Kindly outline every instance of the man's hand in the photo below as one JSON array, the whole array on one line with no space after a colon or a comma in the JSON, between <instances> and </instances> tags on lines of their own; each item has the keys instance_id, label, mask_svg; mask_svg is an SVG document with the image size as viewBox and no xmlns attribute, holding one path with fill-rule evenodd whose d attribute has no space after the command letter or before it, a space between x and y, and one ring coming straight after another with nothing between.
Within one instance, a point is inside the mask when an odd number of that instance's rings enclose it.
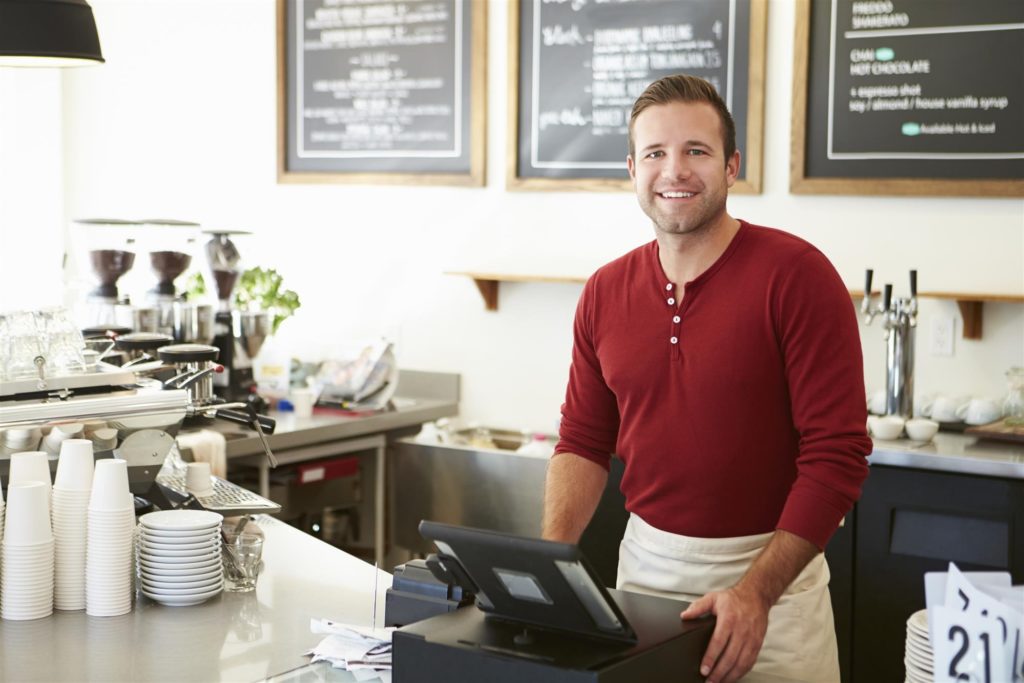
<instances>
[{"instance_id":1,"label":"man's hand","mask_svg":"<svg viewBox=\"0 0 1024 683\"><path fill-rule=\"evenodd\" d=\"M771 605L753 591L738 585L727 590L709 593L692 603L680 616L684 619L693 619L708 613L716 615L717 623L701 664L700 674L707 677L707 683L733 683L749 672L755 663L763 643L767 629L769 609Z\"/></svg>"}]
</instances>

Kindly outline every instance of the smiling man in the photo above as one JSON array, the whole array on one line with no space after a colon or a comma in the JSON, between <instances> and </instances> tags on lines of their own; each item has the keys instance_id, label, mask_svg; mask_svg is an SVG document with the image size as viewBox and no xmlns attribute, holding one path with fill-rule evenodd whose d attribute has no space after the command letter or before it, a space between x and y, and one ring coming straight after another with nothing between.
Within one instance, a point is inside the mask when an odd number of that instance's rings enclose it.
<instances>
[{"instance_id":1,"label":"smiling man","mask_svg":"<svg viewBox=\"0 0 1024 683\"><path fill-rule=\"evenodd\" d=\"M692 601L682 619L714 613L718 622L700 669L710 682L731 683L751 671L818 683L840 680L828 586L829 572L821 551L861 492L872 442L867 437L861 350L854 308L846 288L827 259L812 245L787 233L732 218L726 210L727 197L740 169L733 119L713 86L701 79L677 74L655 82L637 99L631 115L628 166L640 206L653 223L656 239L599 269L586 284L576 312L572 363L556 453L549 464L545 495L544 538L576 543L592 516L606 481L610 454L617 453L626 465L621 486L630 518L620 549L618 588Z\"/></svg>"}]
</instances>

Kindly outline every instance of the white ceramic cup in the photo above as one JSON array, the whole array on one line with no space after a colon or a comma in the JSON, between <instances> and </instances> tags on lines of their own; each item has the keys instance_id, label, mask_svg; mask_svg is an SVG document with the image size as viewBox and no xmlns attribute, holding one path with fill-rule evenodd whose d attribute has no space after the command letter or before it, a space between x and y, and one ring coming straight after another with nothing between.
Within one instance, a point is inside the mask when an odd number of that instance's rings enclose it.
<instances>
[{"instance_id":1,"label":"white ceramic cup","mask_svg":"<svg viewBox=\"0 0 1024 683\"><path fill-rule=\"evenodd\" d=\"M46 437L42 440L42 449L53 455L57 455L60 451L60 444L65 440L71 438L80 438L84 430L82 423L68 423L54 426Z\"/></svg>"},{"instance_id":2,"label":"white ceramic cup","mask_svg":"<svg viewBox=\"0 0 1024 683\"><path fill-rule=\"evenodd\" d=\"M903 418L898 416L870 416L868 422L872 435L879 439L886 440L893 440L899 438L903 431L905 422Z\"/></svg>"},{"instance_id":3,"label":"white ceramic cup","mask_svg":"<svg viewBox=\"0 0 1024 683\"><path fill-rule=\"evenodd\" d=\"M869 413L876 415L884 415L886 412L886 394L885 390L881 389L872 393L868 399L867 406Z\"/></svg>"},{"instance_id":4,"label":"white ceramic cup","mask_svg":"<svg viewBox=\"0 0 1024 683\"><path fill-rule=\"evenodd\" d=\"M938 430L939 426L938 422L927 419L911 419L906 422L905 429L908 436L913 441L925 443L930 441L934 437Z\"/></svg>"},{"instance_id":5,"label":"white ceramic cup","mask_svg":"<svg viewBox=\"0 0 1024 683\"><path fill-rule=\"evenodd\" d=\"M62 442L54 486L67 491L91 491L94 467L93 442L87 439L69 439Z\"/></svg>"},{"instance_id":6,"label":"white ceramic cup","mask_svg":"<svg viewBox=\"0 0 1024 683\"><path fill-rule=\"evenodd\" d=\"M130 507L130 495L126 461L119 459L102 459L95 462L92 489L88 509L102 511L120 511Z\"/></svg>"},{"instance_id":7,"label":"white ceramic cup","mask_svg":"<svg viewBox=\"0 0 1024 683\"><path fill-rule=\"evenodd\" d=\"M19 546L34 545L53 541L47 487L39 482L12 483L8 489L8 497L4 529L4 545L9 546Z\"/></svg>"},{"instance_id":8,"label":"white ceramic cup","mask_svg":"<svg viewBox=\"0 0 1024 683\"><path fill-rule=\"evenodd\" d=\"M206 462L193 462L188 464L186 474L186 488L190 493L197 494L203 494L210 493L213 489L210 463Z\"/></svg>"},{"instance_id":9,"label":"white ceramic cup","mask_svg":"<svg viewBox=\"0 0 1024 683\"><path fill-rule=\"evenodd\" d=\"M998 420L1001 415L1001 411L1000 407L995 400L986 398L974 398L967 403L959 407L956 411L956 416L965 422L972 425L978 425L987 424Z\"/></svg>"},{"instance_id":10,"label":"white ceramic cup","mask_svg":"<svg viewBox=\"0 0 1024 683\"><path fill-rule=\"evenodd\" d=\"M311 417L316 399L316 392L311 388L301 387L292 389L290 393L290 399L293 405L296 417L306 418Z\"/></svg>"},{"instance_id":11,"label":"white ceramic cup","mask_svg":"<svg viewBox=\"0 0 1024 683\"><path fill-rule=\"evenodd\" d=\"M925 407L925 415L938 422L955 422L958 420L957 411L961 404L958 400L948 396L939 395L934 398L930 404Z\"/></svg>"}]
</instances>

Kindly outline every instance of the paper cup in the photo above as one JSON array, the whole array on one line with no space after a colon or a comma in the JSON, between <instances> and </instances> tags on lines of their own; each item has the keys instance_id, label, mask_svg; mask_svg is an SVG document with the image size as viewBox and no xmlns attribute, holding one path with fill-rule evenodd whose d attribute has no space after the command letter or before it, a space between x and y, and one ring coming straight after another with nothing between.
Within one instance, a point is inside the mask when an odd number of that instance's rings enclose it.
<instances>
[{"instance_id":1,"label":"paper cup","mask_svg":"<svg viewBox=\"0 0 1024 683\"><path fill-rule=\"evenodd\" d=\"M186 488L190 493L199 494L204 494L212 491L211 467L209 462L193 462L188 464L186 475Z\"/></svg>"},{"instance_id":2,"label":"paper cup","mask_svg":"<svg viewBox=\"0 0 1024 683\"><path fill-rule=\"evenodd\" d=\"M126 461L119 459L103 459L95 463L89 509L99 511L120 511L129 507L130 496Z\"/></svg>"},{"instance_id":3,"label":"paper cup","mask_svg":"<svg viewBox=\"0 0 1024 683\"><path fill-rule=\"evenodd\" d=\"M54 486L67 491L84 491L91 490L94 466L93 449L93 443L86 439L69 439L62 442Z\"/></svg>"},{"instance_id":4,"label":"paper cup","mask_svg":"<svg viewBox=\"0 0 1024 683\"><path fill-rule=\"evenodd\" d=\"M35 545L53 541L49 510L48 489L44 484L37 482L11 483L8 489L8 497L4 529L4 543L6 547L16 546Z\"/></svg>"}]
</instances>

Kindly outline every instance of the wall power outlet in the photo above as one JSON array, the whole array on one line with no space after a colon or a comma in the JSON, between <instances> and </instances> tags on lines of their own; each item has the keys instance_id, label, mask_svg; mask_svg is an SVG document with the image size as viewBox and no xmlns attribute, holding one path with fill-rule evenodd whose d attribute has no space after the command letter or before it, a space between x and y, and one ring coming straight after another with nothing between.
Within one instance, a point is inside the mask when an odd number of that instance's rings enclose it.
<instances>
[{"instance_id":1,"label":"wall power outlet","mask_svg":"<svg viewBox=\"0 0 1024 683\"><path fill-rule=\"evenodd\" d=\"M936 316L931 319L930 333L930 355L952 357L954 354L955 322L955 318L951 316Z\"/></svg>"}]
</instances>

